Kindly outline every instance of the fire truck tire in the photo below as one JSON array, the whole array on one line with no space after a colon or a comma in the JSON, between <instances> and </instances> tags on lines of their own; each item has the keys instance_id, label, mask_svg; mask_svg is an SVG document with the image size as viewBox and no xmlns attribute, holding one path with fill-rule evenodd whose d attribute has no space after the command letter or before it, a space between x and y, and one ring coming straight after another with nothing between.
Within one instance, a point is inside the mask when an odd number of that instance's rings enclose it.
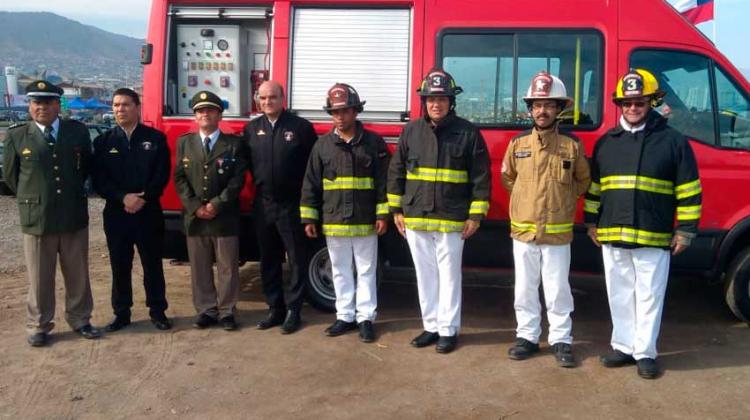
<instances>
[{"instance_id":1,"label":"fire truck tire","mask_svg":"<svg viewBox=\"0 0 750 420\"><path fill-rule=\"evenodd\" d=\"M726 302L735 316L745 322L750 323L750 246L739 252L732 260L726 273L725 286L725 296Z\"/></svg>"},{"instance_id":2,"label":"fire truck tire","mask_svg":"<svg viewBox=\"0 0 750 420\"><path fill-rule=\"evenodd\" d=\"M327 249L327 247L323 246L313 254L310 260L308 268L307 301L315 308L326 312L335 312L335 293L333 283L331 264L330 258Z\"/></svg>"},{"instance_id":3,"label":"fire truck tire","mask_svg":"<svg viewBox=\"0 0 750 420\"><path fill-rule=\"evenodd\" d=\"M330 258L326 247L322 246L319 250L315 252L310 260L308 271L307 299L310 304L317 309L327 312L335 312L335 292L333 284L333 278ZM378 287L383 277L384 265L379 258L376 273ZM354 275L356 276L356 268L353 266Z\"/></svg>"}]
</instances>

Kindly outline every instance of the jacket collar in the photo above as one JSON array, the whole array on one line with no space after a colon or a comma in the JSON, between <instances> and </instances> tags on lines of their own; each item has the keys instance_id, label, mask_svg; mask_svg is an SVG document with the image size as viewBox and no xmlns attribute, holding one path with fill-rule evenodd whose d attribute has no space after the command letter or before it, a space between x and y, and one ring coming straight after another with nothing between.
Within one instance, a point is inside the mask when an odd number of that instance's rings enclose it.
<instances>
[{"instance_id":1,"label":"jacket collar","mask_svg":"<svg viewBox=\"0 0 750 420\"><path fill-rule=\"evenodd\" d=\"M531 132L532 138L540 140L540 148L545 148L557 141L558 129L558 123L555 123L554 125L547 129L542 130L535 126L533 127Z\"/></svg>"},{"instance_id":2,"label":"jacket collar","mask_svg":"<svg viewBox=\"0 0 750 420\"><path fill-rule=\"evenodd\" d=\"M361 122L357 120L355 123L355 134L349 144L354 145L359 144L363 136L363 130L364 132L363 126ZM338 134L338 132L335 128L331 130L333 135L334 135L335 143L339 144L340 143L346 143L346 141L341 138Z\"/></svg>"}]
</instances>

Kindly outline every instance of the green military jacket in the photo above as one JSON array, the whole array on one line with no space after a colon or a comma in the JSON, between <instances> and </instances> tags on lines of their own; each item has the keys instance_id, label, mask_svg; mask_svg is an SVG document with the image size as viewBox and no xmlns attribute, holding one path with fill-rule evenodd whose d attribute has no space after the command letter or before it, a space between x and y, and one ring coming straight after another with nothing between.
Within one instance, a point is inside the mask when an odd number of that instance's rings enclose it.
<instances>
[{"instance_id":1,"label":"green military jacket","mask_svg":"<svg viewBox=\"0 0 750 420\"><path fill-rule=\"evenodd\" d=\"M177 143L174 176L174 183L183 206L183 213L186 235L191 236L239 236L239 221L240 215L239 194L244 184L247 165L243 143L240 137L221 133L211 151L209 157L205 154L199 133L187 133L179 138ZM213 220L200 219L194 214L198 208L209 202L216 207L218 214Z\"/></svg>"},{"instance_id":2,"label":"green military jacket","mask_svg":"<svg viewBox=\"0 0 750 420\"><path fill-rule=\"evenodd\" d=\"M23 234L40 235L74 232L88 226L88 215L87 196L84 185L89 174L91 163L91 142L88 130L84 124L70 120L60 120L57 137L53 145L48 144L42 132L33 121L25 124L13 127L8 130L4 144L3 175L8 186L16 195L20 213L20 222Z\"/></svg>"}]
</instances>

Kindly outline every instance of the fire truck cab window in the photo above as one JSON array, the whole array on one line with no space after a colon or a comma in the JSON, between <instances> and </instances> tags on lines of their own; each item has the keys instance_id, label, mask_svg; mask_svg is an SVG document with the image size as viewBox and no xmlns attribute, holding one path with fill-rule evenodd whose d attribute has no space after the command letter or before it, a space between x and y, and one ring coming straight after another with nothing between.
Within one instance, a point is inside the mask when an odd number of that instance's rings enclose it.
<instances>
[{"instance_id":1,"label":"fire truck cab window","mask_svg":"<svg viewBox=\"0 0 750 420\"><path fill-rule=\"evenodd\" d=\"M724 71L717 67L715 72L716 76L716 84L720 141L720 146L742 149L750 149L750 102L747 97L735 84Z\"/></svg>"},{"instance_id":2,"label":"fire truck cab window","mask_svg":"<svg viewBox=\"0 0 750 420\"><path fill-rule=\"evenodd\" d=\"M543 70L560 77L574 103L560 115L561 125L577 129L593 129L600 125L602 112L602 40L600 35L593 31L517 31L475 32L459 30L450 30L443 33L439 54L444 68L453 75L459 85L463 87L464 93L457 97L457 113L477 124L490 127L519 128L531 127L532 123L528 110L522 99L526 94L528 85L535 74Z\"/></svg>"}]
</instances>

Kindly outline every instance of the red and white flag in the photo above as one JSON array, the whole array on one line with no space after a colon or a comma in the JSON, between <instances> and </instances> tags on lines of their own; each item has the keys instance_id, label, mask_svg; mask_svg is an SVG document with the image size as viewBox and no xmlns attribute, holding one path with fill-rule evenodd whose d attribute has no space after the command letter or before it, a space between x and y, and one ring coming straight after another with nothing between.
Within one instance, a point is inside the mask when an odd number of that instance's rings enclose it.
<instances>
[{"instance_id":1,"label":"red and white flag","mask_svg":"<svg viewBox=\"0 0 750 420\"><path fill-rule=\"evenodd\" d=\"M707 21L714 19L714 0L671 0L671 2L676 9L689 21L695 25Z\"/></svg>"}]
</instances>

